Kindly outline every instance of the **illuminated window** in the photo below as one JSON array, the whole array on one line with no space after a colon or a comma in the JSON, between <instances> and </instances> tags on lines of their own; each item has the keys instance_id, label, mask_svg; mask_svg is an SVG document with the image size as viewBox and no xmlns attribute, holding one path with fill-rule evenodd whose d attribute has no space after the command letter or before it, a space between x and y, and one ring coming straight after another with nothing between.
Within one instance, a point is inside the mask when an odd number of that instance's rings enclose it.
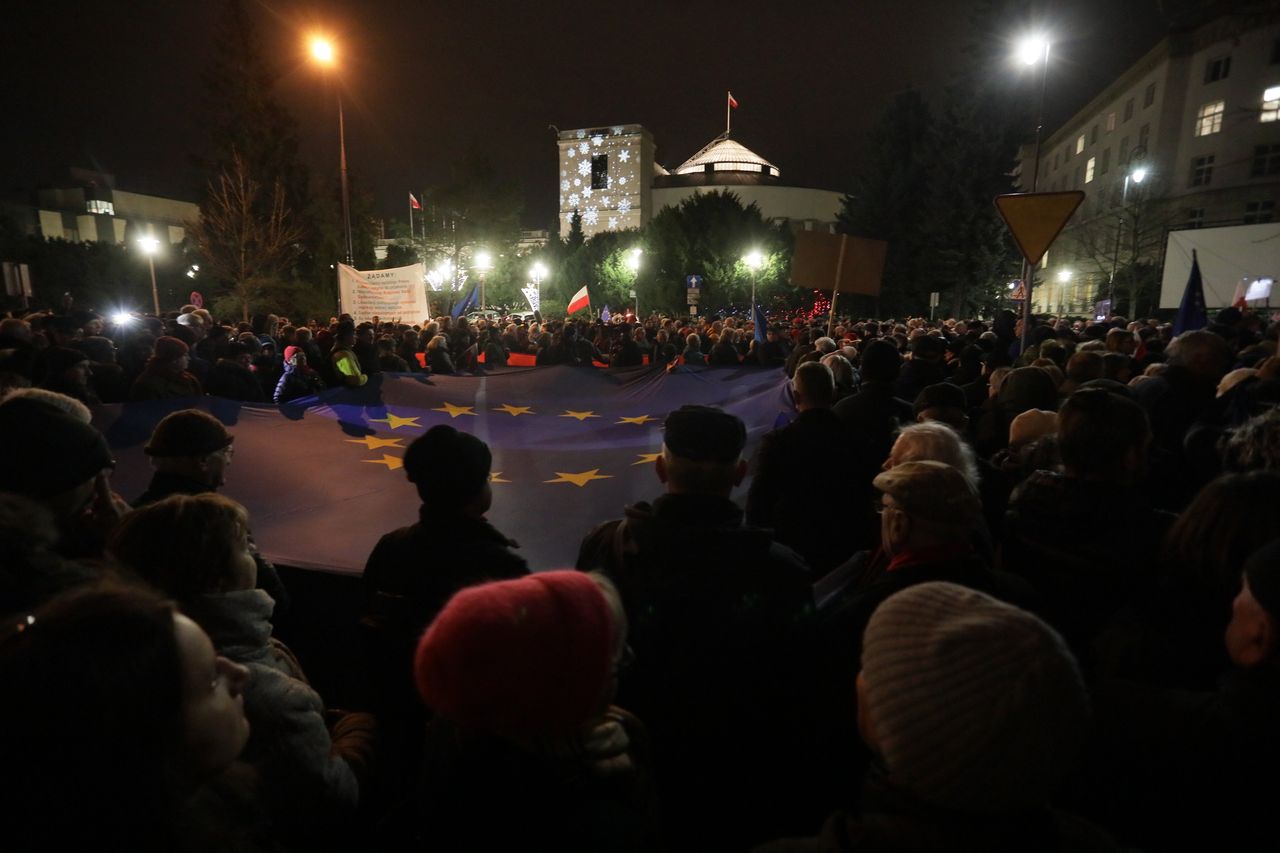
<instances>
[{"instance_id":1,"label":"illuminated window","mask_svg":"<svg viewBox=\"0 0 1280 853\"><path fill-rule=\"evenodd\" d=\"M1268 88L1264 91L1261 108L1260 121L1265 122L1271 122L1280 120L1280 86L1273 86Z\"/></svg>"},{"instance_id":2,"label":"illuminated window","mask_svg":"<svg viewBox=\"0 0 1280 853\"><path fill-rule=\"evenodd\" d=\"M1154 103L1156 91L1156 84L1151 82L1147 87L1144 93L1144 108L1149 107Z\"/></svg>"},{"instance_id":3,"label":"illuminated window","mask_svg":"<svg viewBox=\"0 0 1280 853\"><path fill-rule=\"evenodd\" d=\"M1208 186L1211 182L1214 161L1215 159L1214 155L1208 155L1194 158L1191 165L1190 186Z\"/></svg>"},{"instance_id":4,"label":"illuminated window","mask_svg":"<svg viewBox=\"0 0 1280 853\"><path fill-rule=\"evenodd\" d=\"M91 214L99 214L114 215L113 203L109 201L104 201L91 199L86 202L87 212Z\"/></svg>"},{"instance_id":5,"label":"illuminated window","mask_svg":"<svg viewBox=\"0 0 1280 853\"><path fill-rule=\"evenodd\" d=\"M1275 206L1274 199L1264 201L1250 202L1246 204L1243 224L1256 224L1273 222Z\"/></svg>"},{"instance_id":6,"label":"illuminated window","mask_svg":"<svg viewBox=\"0 0 1280 853\"><path fill-rule=\"evenodd\" d=\"M591 158L591 187L593 190L598 189L608 189L608 154L601 154L595 155Z\"/></svg>"},{"instance_id":7,"label":"illuminated window","mask_svg":"<svg viewBox=\"0 0 1280 853\"><path fill-rule=\"evenodd\" d=\"M1084 180L1086 184L1093 181L1095 172L1095 157L1091 157L1087 160Z\"/></svg>"},{"instance_id":8,"label":"illuminated window","mask_svg":"<svg viewBox=\"0 0 1280 853\"><path fill-rule=\"evenodd\" d=\"M1197 119L1195 134L1198 137L1210 135L1217 133L1221 130L1222 120L1225 109L1225 101L1216 101L1202 106L1199 111Z\"/></svg>"},{"instance_id":9,"label":"illuminated window","mask_svg":"<svg viewBox=\"0 0 1280 853\"><path fill-rule=\"evenodd\" d=\"M1251 172L1251 176L1256 177L1280 174L1280 144L1255 146Z\"/></svg>"},{"instance_id":10,"label":"illuminated window","mask_svg":"<svg viewBox=\"0 0 1280 853\"><path fill-rule=\"evenodd\" d=\"M1076 140L1075 153L1079 154L1083 152L1086 140L1086 135L1082 133Z\"/></svg>"},{"instance_id":11,"label":"illuminated window","mask_svg":"<svg viewBox=\"0 0 1280 853\"><path fill-rule=\"evenodd\" d=\"M1204 78L1204 83L1208 84L1228 77L1230 72L1231 62L1230 56L1216 58L1206 63Z\"/></svg>"},{"instance_id":12,"label":"illuminated window","mask_svg":"<svg viewBox=\"0 0 1280 853\"><path fill-rule=\"evenodd\" d=\"M1106 131L1110 132L1115 130L1117 121L1116 120L1116 112L1111 112L1107 114L1106 123Z\"/></svg>"}]
</instances>

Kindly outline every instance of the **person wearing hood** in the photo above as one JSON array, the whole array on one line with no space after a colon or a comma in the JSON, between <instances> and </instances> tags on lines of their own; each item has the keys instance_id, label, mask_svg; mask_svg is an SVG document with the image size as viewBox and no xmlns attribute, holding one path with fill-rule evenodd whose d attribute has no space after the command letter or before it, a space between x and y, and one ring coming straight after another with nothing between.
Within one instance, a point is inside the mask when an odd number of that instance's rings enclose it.
<instances>
[{"instance_id":1,"label":"person wearing hood","mask_svg":"<svg viewBox=\"0 0 1280 853\"><path fill-rule=\"evenodd\" d=\"M284 356L284 369L273 394L273 401L277 403L286 403L299 398L317 395L325 389L324 381L315 370L308 366L308 359L305 351L301 346L294 345L285 347Z\"/></svg>"}]
</instances>

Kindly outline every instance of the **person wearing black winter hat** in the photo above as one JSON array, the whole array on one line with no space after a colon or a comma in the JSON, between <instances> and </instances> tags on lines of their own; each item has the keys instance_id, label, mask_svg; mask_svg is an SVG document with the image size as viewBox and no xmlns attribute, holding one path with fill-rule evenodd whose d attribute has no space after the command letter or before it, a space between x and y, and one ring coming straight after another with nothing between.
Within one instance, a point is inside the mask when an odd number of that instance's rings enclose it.
<instances>
[{"instance_id":1,"label":"person wearing black winter hat","mask_svg":"<svg viewBox=\"0 0 1280 853\"><path fill-rule=\"evenodd\" d=\"M36 398L18 398L0 404L0 447L9 448L0 458L0 491L8 491L31 498L52 513L59 529L58 552L72 558L99 556L108 531L128 509L128 504L111 492L109 477L115 461L104 437L96 428Z\"/></svg>"},{"instance_id":2,"label":"person wearing black winter hat","mask_svg":"<svg viewBox=\"0 0 1280 853\"><path fill-rule=\"evenodd\" d=\"M518 546L484 519L493 499L490 483L491 451L482 440L446 425L437 425L412 442L403 457L403 469L420 497L419 522L384 534L369 555L363 575L366 599L363 626L370 642L371 666L378 695L375 708L391 746L386 753L402 763L391 770L393 777L412 778L420 748L422 718L409 676L415 642L456 591L475 584L525 576L530 568L514 549Z\"/></svg>"}]
</instances>

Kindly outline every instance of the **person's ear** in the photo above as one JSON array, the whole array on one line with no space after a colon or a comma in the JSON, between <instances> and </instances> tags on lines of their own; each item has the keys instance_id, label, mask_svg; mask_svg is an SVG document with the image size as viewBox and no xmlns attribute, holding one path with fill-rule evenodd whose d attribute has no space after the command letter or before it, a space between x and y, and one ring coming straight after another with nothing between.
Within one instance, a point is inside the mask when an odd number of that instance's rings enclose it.
<instances>
[{"instance_id":1,"label":"person's ear","mask_svg":"<svg viewBox=\"0 0 1280 853\"><path fill-rule=\"evenodd\" d=\"M748 463L746 459L740 458L737 463L735 469L733 483L734 487L739 486L745 477L748 470Z\"/></svg>"}]
</instances>

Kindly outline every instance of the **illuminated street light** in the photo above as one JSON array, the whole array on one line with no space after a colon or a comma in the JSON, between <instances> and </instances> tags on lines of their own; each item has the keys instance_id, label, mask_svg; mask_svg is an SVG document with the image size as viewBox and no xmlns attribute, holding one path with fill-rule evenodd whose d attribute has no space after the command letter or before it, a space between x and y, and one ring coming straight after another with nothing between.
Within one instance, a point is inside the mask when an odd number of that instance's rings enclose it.
<instances>
[{"instance_id":1,"label":"illuminated street light","mask_svg":"<svg viewBox=\"0 0 1280 853\"><path fill-rule=\"evenodd\" d=\"M1117 218L1117 230L1111 270L1109 278L1109 294L1110 308L1111 314L1115 314L1115 281L1125 222L1125 212L1127 208L1127 195L1131 183L1135 185L1142 184L1148 174L1148 168L1141 162L1147 151L1140 145L1133 148L1127 155L1126 159L1131 165L1130 171L1126 173L1123 184L1121 203L1121 208Z\"/></svg>"},{"instance_id":2,"label":"illuminated street light","mask_svg":"<svg viewBox=\"0 0 1280 853\"><path fill-rule=\"evenodd\" d=\"M133 319L132 315L127 312L120 311L113 314L111 318L114 325L117 326L124 326L130 323Z\"/></svg>"},{"instance_id":3,"label":"illuminated street light","mask_svg":"<svg viewBox=\"0 0 1280 853\"><path fill-rule=\"evenodd\" d=\"M475 254L473 261L474 268L479 272L480 284L480 308L483 312L486 308L485 291L485 280L486 274L492 267L492 257L488 251L481 250Z\"/></svg>"},{"instance_id":4,"label":"illuminated street light","mask_svg":"<svg viewBox=\"0 0 1280 853\"><path fill-rule=\"evenodd\" d=\"M1025 67L1040 64L1040 84L1036 110L1036 118L1031 193L1037 192L1038 185L1044 112L1044 104L1051 44L1047 36L1040 34L1032 34L1025 37L1018 43L1015 56ZM1025 287L1025 298L1022 305L1023 329L1021 340L1021 348L1024 353L1030 345L1032 298L1034 284L1035 268L1024 259L1021 278Z\"/></svg>"},{"instance_id":5,"label":"illuminated street light","mask_svg":"<svg viewBox=\"0 0 1280 853\"><path fill-rule=\"evenodd\" d=\"M638 272L640 266L642 250L639 247L631 250L626 261L627 266L633 274Z\"/></svg>"},{"instance_id":6,"label":"illuminated street light","mask_svg":"<svg viewBox=\"0 0 1280 853\"><path fill-rule=\"evenodd\" d=\"M353 248L350 215L349 189L345 145L345 125L341 94L339 90L337 97L339 125L341 193L346 244L346 262L349 266L353 264ZM321 36L313 36L309 43L310 54L317 64L329 69L336 68L336 49L331 40Z\"/></svg>"},{"instance_id":7,"label":"illuminated street light","mask_svg":"<svg viewBox=\"0 0 1280 853\"><path fill-rule=\"evenodd\" d=\"M751 297L752 315L754 318L754 313L756 302L757 272L764 262L764 258L759 250L752 250L743 259L744 264L751 270L752 284Z\"/></svg>"},{"instance_id":8,"label":"illuminated street light","mask_svg":"<svg viewBox=\"0 0 1280 853\"><path fill-rule=\"evenodd\" d=\"M138 243L143 252L147 255L150 272L154 313L157 318L160 314L160 309L154 262L154 256L160 247L160 241L153 236L139 238Z\"/></svg>"},{"instance_id":9,"label":"illuminated street light","mask_svg":"<svg viewBox=\"0 0 1280 853\"><path fill-rule=\"evenodd\" d=\"M1072 278L1072 272L1068 269L1063 269L1058 272L1057 277L1058 281L1064 283L1069 282Z\"/></svg>"},{"instance_id":10,"label":"illuminated street light","mask_svg":"<svg viewBox=\"0 0 1280 853\"><path fill-rule=\"evenodd\" d=\"M547 270L545 265L540 262L535 262L530 269L530 276L536 285L540 285L540 282L547 276Z\"/></svg>"}]
</instances>

